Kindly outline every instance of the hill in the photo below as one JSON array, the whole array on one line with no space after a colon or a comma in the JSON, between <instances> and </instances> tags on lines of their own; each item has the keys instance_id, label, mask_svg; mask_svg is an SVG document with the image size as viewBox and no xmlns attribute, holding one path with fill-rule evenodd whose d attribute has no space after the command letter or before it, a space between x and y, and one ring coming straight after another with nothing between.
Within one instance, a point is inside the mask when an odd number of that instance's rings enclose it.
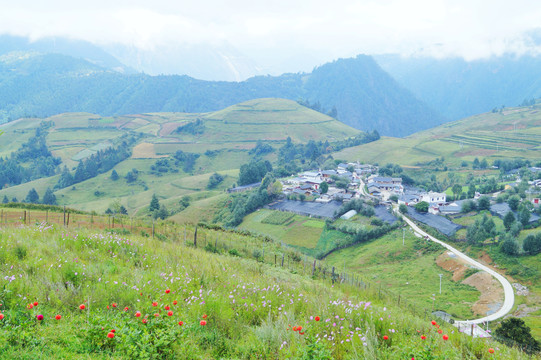
<instances>
[{"instance_id":1,"label":"hill","mask_svg":"<svg viewBox=\"0 0 541 360\"><path fill-rule=\"evenodd\" d=\"M131 212L147 207L154 192L171 209L178 208L178 201L185 196L190 196L194 207L214 202L211 198L222 199L223 190L235 184L239 167L257 156L273 160L275 149L285 143L289 136L294 143L305 143L311 140L331 143L361 134L361 132L325 115L300 105L294 101L281 99L257 99L238 104L219 111L199 114L179 113L151 113L113 117L106 117L85 113L73 113L57 115L43 120L28 118L7 123L0 127L5 133L0 139L0 157L7 157L32 139L38 127L44 127L45 142L53 157L57 157L61 162L52 176L46 176L0 190L0 198L23 200L30 189L35 188L40 196L59 182L60 172L65 165L73 174L79 164L96 155L99 151L118 147L129 138L129 155L104 172L95 174L89 178L72 186L61 187L55 191L59 203L87 210L105 211L117 199ZM216 171L226 178L219 186L211 190L206 189L210 176ZM262 154L251 153L259 142L268 146ZM137 169L137 180L131 181L125 177L133 169ZM121 176L117 181L110 180L113 169ZM15 185L8 180L4 180L5 184Z\"/></svg>"},{"instance_id":2,"label":"hill","mask_svg":"<svg viewBox=\"0 0 541 360\"><path fill-rule=\"evenodd\" d=\"M359 56L353 59L343 59L321 66L309 74L286 74L279 76L257 76L242 82L217 82L197 80L187 76L151 76L143 74L125 74L101 67L83 60L60 54L43 54L32 52L15 52L0 56L0 121L6 121L28 116L45 117L67 112L85 112L99 114L103 116L160 112L184 112L195 113L215 111L247 100L270 97L304 101L320 111L332 114L346 124L361 130L369 131L376 130L385 135L402 136L441 123L444 119L415 98L412 94L399 85L368 56Z\"/></svg>"},{"instance_id":3,"label":"hill","mask_svg":"<svg viewBox=\"0 0 541 360\"><path fill-rule=\"evenodd\" d=\"M43 224L39 226L6 227L0 234L3 261L0 265L4 290L1 294L0 341L0 358L27 357L117 359L125 358L188 359L208 358L347 359L422 358L424 353L435 359L485 359L502 358L525 359L527 355L488 339L469 339L446 323L433 327L431 318L412 315L407 306L390 304L383 291L365 289L356 281L336 281L320 269L307 270L300 259L273 243L244 235L199 228L199 249L187 244L179 234L187 233L190 243L194 236L194 228L160 227L169 231L150 237L144 229L139 236L131 234L127 227L107 230L89 229L84 226L78 229ZM283 265L274 265L273 259L287 257ZM338 280L345 279L336 273Z\"/></svg>"},{"instance_id":4,"label":"hill","mask_svg":"<svg viewBox=\"0 0 541 360\"><path fill-rule=\"evenodd\" d=\"M384 163L397 163L403 165L421 165L443 156L448 164L459 167L462 161L473 161L476 157L489 159L514 158L539 160L539 152L541 148L541 115L539 111L539 104L534 106L507 108L502 111L485 113L442 125L432 129L420 132L401 139L388 137L372 143L346 149L334 154L335 158L373 162Z\"/></svg>"},{"instance_id":5,"label":"hill","mask_svg":"<svg viewBox=\"0 0 541 360\"><path fill-rule=\"evenodd\" d=\"M496 56L486 59L467 61L461 58L454 58L438 59L426 57L403 57L396 55L375 56L377 63L403 86L440 113L452 120L456 120L476 114L483 113L502 106L516 106L523 103L523 101L541 97L541 84L538 79L541 75L541 57L526 55L521 56L509 55Z\"/></svg>"}]
</instances>

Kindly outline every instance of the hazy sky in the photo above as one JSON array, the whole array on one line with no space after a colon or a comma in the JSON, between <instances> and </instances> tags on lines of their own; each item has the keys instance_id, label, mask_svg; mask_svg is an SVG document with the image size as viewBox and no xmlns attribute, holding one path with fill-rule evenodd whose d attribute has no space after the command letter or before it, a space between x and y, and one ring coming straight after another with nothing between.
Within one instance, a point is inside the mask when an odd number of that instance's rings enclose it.
<instances>
[{"instance_id":1,"label":"hazy sky","mask_svg":"<svg viewBox=\"0 0 541 360\"><path fill-rule=\"evenodd\" d=\"M199 0L195 1L161 0L94 0L90 1L66 0L23 0L13 1L1 0L0 15L0 32L37 38L54 35L82 39L101 44L115 42L132 44L145 49L152 49L165 44L187 43L192 44L221 44L226 42L258 62L277 62L296 57L312 57L329 61L336 58L353 56L357 54L397 53L408 54L423 52L435 56L457 55L472 59L507 52L521 52L534 49L533 39L539 36L538 28L541 24L541 1L512 0L362 0L356 1L326 0L288 1L280 0Z\"/></svg>"}]
</instances>

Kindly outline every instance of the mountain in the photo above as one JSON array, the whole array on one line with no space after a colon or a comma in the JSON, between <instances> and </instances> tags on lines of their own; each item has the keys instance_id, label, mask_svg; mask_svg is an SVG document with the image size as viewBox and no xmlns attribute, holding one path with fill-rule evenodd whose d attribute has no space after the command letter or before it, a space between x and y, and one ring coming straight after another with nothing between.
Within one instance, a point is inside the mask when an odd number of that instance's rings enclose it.
<instances>
[{"instance_id":1,"label":"mountain","mask_svg":"<svg viewBox=\"0 0 541 360\"><path fill-rule=\"evenodd\" d=\"M105 50L124 64L140 72L152 75L185 74L195 78L204 80L241 81L256 75L260 75L261 71L255 62L247 57L231 46L223 45L214 47L199 45L166 45L158 46L150 50L146 50L133 46L118 44L104 46Z\"/></svg>"},{"instance_id":2,"label":"mountain","mask_svg":"<svg viewBox=\"0 0 541 360\"><path fill-rule=\"evenodd\" d=\"M525 100L541 97L541 57L527 56L520 57L508 55L472 61L467 61L461 58L438 59L425 57L403 57L396 55L383 55L374 57L379 65L399 82L403 86L434 109L448 118L454 120L481 113L503 106L517 106Z\"/></svg>"},{"instance_id":3,"label":"mountain","mask_svg":"<svg viewBox=\"0 0 541 360\"><path fill-rule=\"evenodd\" d=\"M385 135L401 136L442 123L444 119L415 98L412 94L400 86L368 56L359 56L353 59L342 59L322 66L307 74L286 74L279 76L257 76L242 82L218 82L198 80L187 76L171 75L152 76L144 74L124 74L86 61L59 54L47 54L16 52L0 57L0 97L1 119L5 121L27 116L45 117L64 112L87 112L99 114L104 116L153 112L204 112L215 111L240 102L260 98L281 98L304 101L325 112L333 112L343 123L368 132L374 129Z\"/></svg>"},{"instance_id":4,"label":"mountain","mask_svg":"<svg viewBox=\"0 0 541 360\"><path fill-rule=\"evenodd\" d=\"M133 73L134 70L126 66L109 53L100 47L86 41L81 40L69 39L61 37L48 37L33 41L25 37L7 35L0 35L0 55L4 55L13 52L35 52L45 54L60 54L69 56L78 59L83 59L98 66L124 73Z\"/></svg>"}]
</instances>

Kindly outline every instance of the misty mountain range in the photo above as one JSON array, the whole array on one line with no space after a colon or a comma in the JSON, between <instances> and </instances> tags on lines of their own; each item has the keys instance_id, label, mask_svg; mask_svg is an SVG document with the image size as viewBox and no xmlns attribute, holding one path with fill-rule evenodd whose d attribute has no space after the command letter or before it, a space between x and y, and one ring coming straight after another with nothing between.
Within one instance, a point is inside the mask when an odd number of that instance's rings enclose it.
<instances>
[{"instance_id":1,"label":"misty mountain range","mask_svg":"<svg viewBox=\"0 0 541 360\"><path fill-rule=\"evenodd\" d=\"M503 57L469 63L460 59L403 58L393 55L372 57L363 55L348 59L341 59L319 66L309 73L284 74L279 76L256 76L243 81L207 81L184 75L149 75L140 70L152 68L152 73L169 73L179 69L178 62L192 77L198 70L203 78L213 74L240 78L259 71L256 65L233 49L185 48L169 48L158 55L133 48L113 46L106 49L83 41L54 38L31 42L24 38L2 35L0 39L0 123L28 115L42 117L64 112L92 112L102 116L167 111L196 112L214 111L250 99L266 97L276 97L304 101L326 113L336 108L338 120L361 130L378 130L382 135L403 136L438 125L444 122L487 111L502 105L514 106L526 99L539 97L541 92L541 60L534 57Z\"/></svg>"}]
</instances>

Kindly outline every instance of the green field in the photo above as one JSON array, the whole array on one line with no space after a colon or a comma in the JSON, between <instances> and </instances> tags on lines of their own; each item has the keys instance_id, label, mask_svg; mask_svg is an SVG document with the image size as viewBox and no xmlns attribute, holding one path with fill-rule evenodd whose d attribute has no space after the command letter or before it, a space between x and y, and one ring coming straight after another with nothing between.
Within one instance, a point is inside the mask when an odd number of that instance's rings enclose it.
<instances>
[{"instance_id":1,"label":"green field","mask_svg":"<svg viewBox=\"0 0 541 360\"><path fill-rule=\"evenodd\" d=\"M471 305L478 300L479 293L475 288L451 281L452 273L446 271L436 265L435 260L443 251L441 247L417 238L410 231L406 231L405 246L402 245L402 230L397 230L378 239L334 252L325 259L326 263L336 267L339 271L356 272L365 280L395 294L397 301L400 294L402 301L409 301L417 306L417 311L436 309L443 310L460 319L472 318ZM439 294L439 273L444 273L442 288L442 295ZM432 294L436 294L436 300L432 299Z\"/></svg>"},{"instance_id":2,"label":"green field","mask_svg":"<svg viewBox=\"0 0 541 360\"><path fill-rule=\"evenodd\" d=\"M417 165L444 156L447 164L458 168L463 160L471 162L476 157L491 160L506 158L519 158L535 160L539 160L539 152L541 148L541 113L528 107L522 108L513 108L503 114L497 113L485 113L461 120L444 124L435 128L419 132L404 138L382 138L378 141L342 150L333 155L335 158L361 161L380 164L393 163L404 165Z\"/></svg>"}]
</instances>

